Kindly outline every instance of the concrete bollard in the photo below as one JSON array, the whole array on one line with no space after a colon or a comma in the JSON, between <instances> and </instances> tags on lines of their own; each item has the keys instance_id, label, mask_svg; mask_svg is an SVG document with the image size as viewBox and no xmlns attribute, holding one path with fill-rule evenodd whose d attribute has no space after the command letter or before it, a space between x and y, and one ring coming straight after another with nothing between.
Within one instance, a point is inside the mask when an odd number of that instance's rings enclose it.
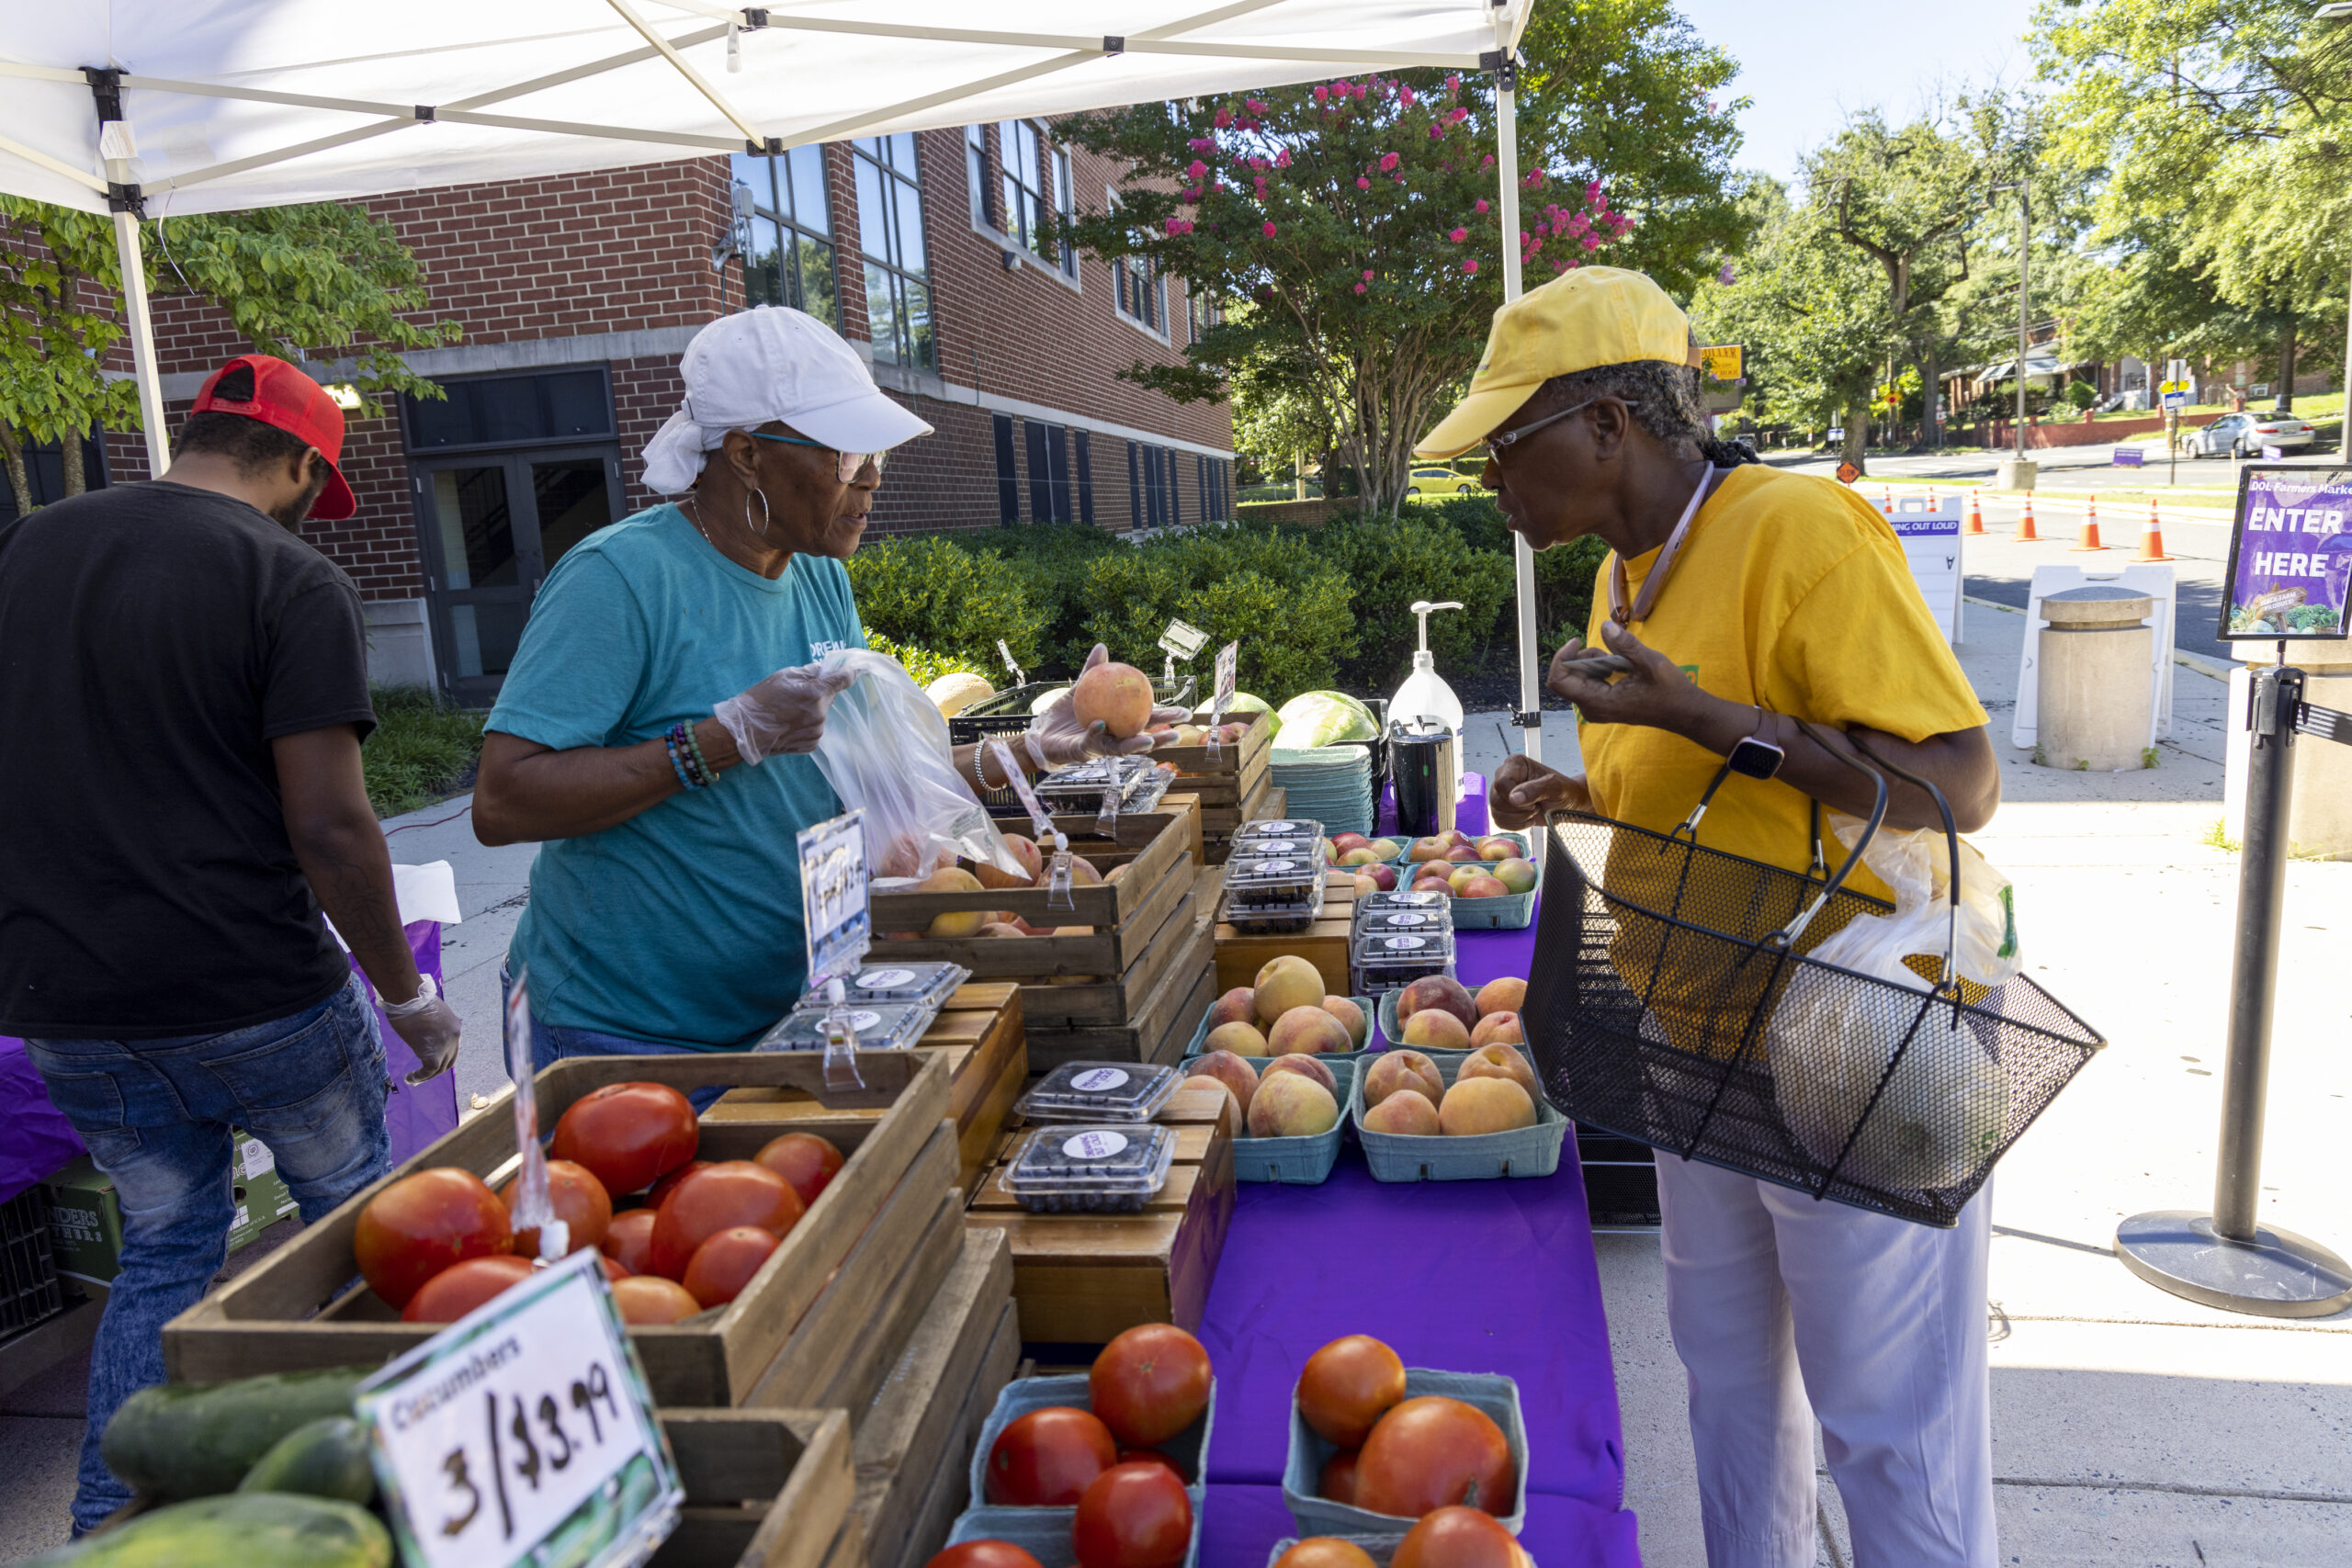
<instances>
[{"instance_id":1,"label":"concrete bollard","mask_svg":"<svg viewBox=\"0 0 2352 1568\"><path fill-rule=\"evenodd\" d=\"M1998 464L1995 488L2007 491L2033 491L2038 475L2038 463L2032 459L2007 457Z\"/></svg>"},{"instance_id":2,"label":"concrete bollard","mask_svg":"<svg viewBox=\"0 0 2352 1568\"><path fill-rule=\"evenodd\" d=\"M2103 771L2142 768L2151 732L2153 628L2145 624L2154 606L2151 597L2120 587L2088 586L2044 596L2041 612L2049 623L2040 634L2036 761L2053 769Z\"/></svg>"},{"instance_id":3,"label":"concrete bollard","mask_svg":"<svg viewBox=\"0 0 2352 1568\"><path fill-rule=\"evenodd\" d=\"M2352 859L2352 749L2304 736L2290 748L2293 783L2287 837L2296 857ZM2247 711L2252 668L2231 671L2225 761L2224 831L2233 840L2244 840L2249 739L2243 719ZM2290 644L2288 662L2308 671L2304 700L2315 705L2352 712L2352 649L2341 643ZM2234 649L2250 668L2276 662L2274 644L2240 642Z\"/></svg>"}]
</instances>

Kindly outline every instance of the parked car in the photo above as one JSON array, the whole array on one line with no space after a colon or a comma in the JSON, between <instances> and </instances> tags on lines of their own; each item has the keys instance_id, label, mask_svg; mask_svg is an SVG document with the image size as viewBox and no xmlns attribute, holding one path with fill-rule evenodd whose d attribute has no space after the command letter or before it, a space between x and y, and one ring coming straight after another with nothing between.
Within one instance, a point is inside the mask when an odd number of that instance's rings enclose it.
<instances>
[{"instance_id":1,"label":"parked car","mask_svg":"<svg viewBox=\"0 0 2352 1568\"><path fill-rule=\"evenodd\" d=\"M2211 424L2188 434L2187 451L2189 457L2258 457L2266 446L2284 450L2307 448L2313 441L2313 426L2291 414L2251 411L2224 416Z\"/></svg>"},{"instance_id":2,"label":"parked car","mask_svg":"<svg viewBox=\"0 0 2352 1568\"><path fill-rule=\"evenodd\" d=\"M1469 494L1477 491L1480 487L1477 480L1447 468L1430 467L1412 469L1409 494L1420 495Z\"/></svg>"}]
</instances>

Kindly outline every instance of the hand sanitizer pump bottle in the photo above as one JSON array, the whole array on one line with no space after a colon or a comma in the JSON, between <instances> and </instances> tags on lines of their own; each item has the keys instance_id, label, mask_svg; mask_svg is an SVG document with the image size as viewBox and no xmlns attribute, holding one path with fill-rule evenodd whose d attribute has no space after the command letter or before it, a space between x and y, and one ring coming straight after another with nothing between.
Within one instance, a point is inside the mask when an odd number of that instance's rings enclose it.
<instances>
[{"instance_id":1,"label":"hand sanitizer pump bottle","mask_svg":"<svg viewBox=\"0 0 2352 1568\"><path fill-rule=\"evenodd\" d=\"M1428 640L1428 618L1431 612L1462 609L1460 602L1416 601L1409 608L1419 619L1419 647L1414 656L1413 670L1390 699L1385 716L1390 726L1408 730L1441 728L1460 734L1464 715L1461 703L1449 685L1436 672Z\"/></svg>"}]
</instances>

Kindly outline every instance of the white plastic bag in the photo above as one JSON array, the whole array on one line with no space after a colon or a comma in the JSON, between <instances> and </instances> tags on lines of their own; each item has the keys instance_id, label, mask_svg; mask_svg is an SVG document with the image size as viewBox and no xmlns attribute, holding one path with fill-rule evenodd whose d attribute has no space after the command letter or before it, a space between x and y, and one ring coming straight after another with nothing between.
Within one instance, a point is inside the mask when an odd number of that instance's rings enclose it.
<instances>
[{"instance_id":1,"label":"white plastic bag","mask_svg":"<svg viewBox=\"0 0 2352 1568\"><path fill-rule=\"evenodd\" d=\"M828 653L821 665L827 674L847 669L856 679L832 701L813 760L847 808L865 807L871 872L877 882L920 878L962 857L1025 876L1024 867L1001 837L987 811L954 767L947 722L895 659L865 649Z\"/></svg>"},{"instance_id":2,"label":"white plastic bag","mask_svg":"<svg viewBox=\"0 0 2352 1568\"><path fill-rule=\"evenodd\" d=\"M1791 979L1767 1029L1766 1046L1782 1120L1813 1158L1848 1179L1879 1188L1928 1189L1957 1185L2004 1145L2010 1113L2010 1085L1997 1053L1997 1034L1982 1020L1941 1002L1925 1007L1807 964ZM1863 863L1894 892L1893 914L1858 916L1811 951L1811 959L1917 993L1922 1001L1941 972L1948 929L1949 840L1938 829L1881 834L1868 846ZM1964 842L1954 967L1972 1004L2016 976L2020 966L2007 880ZM1831 828L1849 847L1863 827L1859 820L1832 813Z\"/></svg>"}]
</instances>

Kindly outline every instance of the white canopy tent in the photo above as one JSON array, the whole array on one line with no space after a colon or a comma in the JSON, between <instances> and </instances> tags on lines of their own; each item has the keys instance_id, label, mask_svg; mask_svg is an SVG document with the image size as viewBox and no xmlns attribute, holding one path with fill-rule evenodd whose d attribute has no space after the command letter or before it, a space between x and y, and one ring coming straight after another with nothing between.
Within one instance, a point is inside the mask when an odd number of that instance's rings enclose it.
<instances>
[{"instance_id":1,"label":"white canopy tent","mask_svg":"<svg viewBox=\"0 0 2352 1568\"><path fill-rule=\"evenodd\" d=\"M402 0L390 6L300 0L7 0L0 58L0 191L114 216L152 471L165 467L164 405L137 240L141 219L311 201L356 199L428 186L519 178L1102 107L1419 66L1499 72L1498 215L1506 236L1519 230L1512 55L1535 0L1005 0L984 9L963 0L797 0L763 8L730 8L713 0ZM1541 754L1532 558L1517 544L1521 713L1529 754ZM1502 244L1505 299L1521 293L1519 246Z\"/></svg>"}]
</instances>

